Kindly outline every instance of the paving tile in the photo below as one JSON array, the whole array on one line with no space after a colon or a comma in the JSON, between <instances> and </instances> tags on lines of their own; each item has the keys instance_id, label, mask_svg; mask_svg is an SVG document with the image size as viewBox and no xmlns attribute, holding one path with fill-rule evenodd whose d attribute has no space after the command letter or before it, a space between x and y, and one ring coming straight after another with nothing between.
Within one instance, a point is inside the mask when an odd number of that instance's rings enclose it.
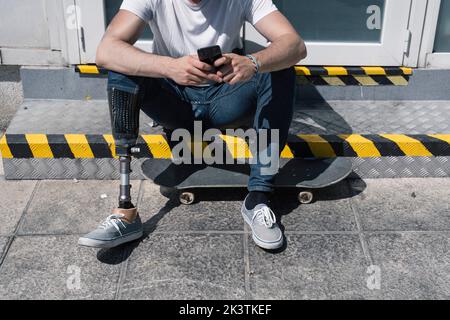
<instances>
[{"instance_id":1,"label":"paving tile","mask_svg":"<svg viewBox=\"0 0 450 320\"><path fill-rule=\"evenodd\" d=\"M368 266L361 247L358 235L287 235L287 246L286 250L278 254L269 253L256 247L251 240L249 249L250 265L250 285L253 299L360 299L370 294L370 290L366 286L366 272Z\"/></svg>"},{"instance_id":2,"label":"paving tile","mask_svg":"<svg viewBox=\"0 0 450 320\"><path fill-rule=\"evenodd\" d=\"M0 181L5 181L4 172L3 162L1 154L1 151L0 154ZM2 136L2 135L0 131L0 140Z\"/></svg>"},{"instance_id":3,"label":"paving tile","mask_svg":"<svg viewBox=\"0 0 450 320\"><path fill-rule=\"evenodd\" d=\"M113 299L116 291L119 275L121 252L120 250L102 253L102 261L107 259L108 263L99 262L97 250L77 247L77 236L37 236L35 237L19 237L15 239L1 268L0 277L0 297L6 299L43 299L47 300L60 299ZM80 276L79 287L76 279L78 274Z\"/></svg>"},{"instance_id":4,"label":"paving tile","mask_svg":"<svg viewBox=\"0 0 450 320\"><path fill-rule=\"evenodd\" d=\"M273 201L274 205L273 208L274 212L282 216L281 221L286 231L353 231L357 230L355 219L349 199L350 195L350 190L346 181L332 187L317 191L315 194L317 201L311 204L301 206L297 200L297 194L292 191L287 194L276 196Z\"/></svg>"},{"instance_id":5,"label":"paving tile","mask_svg":"<svg viewBox=\"0 0 450 320\"><path fill-rule=\"evenodd\" d=\"M127 272L122 291L122 299L240 299L245 297L243 243L243 235L222 235L190 234L174 235L152 234L134 250L130 258Z\"/></svg>"},{"instance_id":6,"label":"paving tile","mask_svg":"<svg viewBox=\"0 0 450 320\"><path fill-rule=\"evenodd\" d=\"M145 180L144 185L142 200L139 206L139 211L146 227L147 232L156 231L162 231L166 232L171 231L243 231L243 220L240 213L242 201L203 201L190 206L180 205L175 201L170 201L160 194L159 186ZM203 195L209 192L199 192Z\"/></svg>"},{"instance_id":7,"label":"paving tile","mask_svg":"<svg viewBox=\"0 0 450 320\"><path fill-rule=\"evenodd\" d=\"M24 218L24 223L19 231L19 234L80 234L89 232L100 224L107 216L111 214L113 209L117 207L118 201L119 183L115 181L42 181L29 208L27 214ZM132 191L133 199L137 199L138 189L140 182L134 181ZM106 198L101 197L106 194Z\"/></svg>"},{"instance_id":8,"label":"paving tile","mask_svg":"<svg viewBox=\"0 0 450 320\"><path fill-rule=\"evenodd\" d=\"M4 252L5 248L6 244L7 246L8 238L6 237L0 237L0 258Z\"/></svg>"},{"instance_id":9,"label":"paving tile","mask_svg":"<svg viewBox=\"0 0 450 320\"><path fill-rule=\"evenodd\" d=\"M450 258L449 254L450 242L450 234L403 233L391 233L389 234L372 234L367 237L369 246L374 262L380 269L380 279L381 289L374 291L376 297L382 299L450 299Z\"/></svg>"},{"instance_id":10,"label":"paving tile","mask_svg":"<svg viewBox=\"0 0 450 320\"><path fill-rule=\"evenodd\" d=\"M36 183L35 181L0 181L0 212L3 219L0 225L0 235L9 235L13 233L31 196Z\"/></svg>"},{"instance_id":11,"label":"paving tile","mask_svg":"<svg viewBox=\"0 0 450 320\"><path fill-rule=\"evenodd\" d=\"M418 231L435 230L450 230L450 179L446 178L440 179L428 179L389 179L365 180L367 186L365 190L354 198L355 209L360 213L363 230L404 231L409 231L414 230ZM352 190L359 191L361 182L352 182Z\"/></svg>"}]
</instances>

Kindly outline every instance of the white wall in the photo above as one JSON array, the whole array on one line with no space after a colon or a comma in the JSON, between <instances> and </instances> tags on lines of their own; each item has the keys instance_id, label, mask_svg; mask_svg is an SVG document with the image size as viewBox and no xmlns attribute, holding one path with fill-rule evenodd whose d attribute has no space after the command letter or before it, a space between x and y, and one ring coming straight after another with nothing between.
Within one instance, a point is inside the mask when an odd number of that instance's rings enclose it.
<instances>
[{"instance_id":1,"label":"white wall","mask_svg":"<svg viewBox=\"0 0 450 320\"><path fill-rule=\"evenodd\" d=\"M78 48L69 48L70 45L67 37L71 34L65 29L65 8L69 5L74 3L73 0L0 0L0 64L13 65L42 65L46 66L59 65L63 65L72 62L77 63ZM72 34L77 42L77 34Z\"/></svg>"},{"instance_id":2,"label":"white wall","mask_svg":"<svg viewBox=\"0 0 450 320\"><path fill-rule=\"evenodd\" d=\"M31 48L50 49L50 42L47 19L45 5L45 0L0 0L0 47L19 48Z\"/></svg>"}]
</instances>

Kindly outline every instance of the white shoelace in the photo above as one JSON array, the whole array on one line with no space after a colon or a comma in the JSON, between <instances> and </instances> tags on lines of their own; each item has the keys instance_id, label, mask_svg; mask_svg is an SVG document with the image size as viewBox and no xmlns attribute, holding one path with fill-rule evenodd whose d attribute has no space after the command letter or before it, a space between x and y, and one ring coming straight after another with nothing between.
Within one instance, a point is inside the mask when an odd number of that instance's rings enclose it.
<instances>
[{"instance_id":1,"label":"white shoelace","mask_svg":"<svg viewBox=\"0 0 450 320\"><path fill-rule=\"evenodd\" d=\"M269 207L265 206L264 206L254 212L253 220L255 220L255 219L260 223L268 228L271 228L276 222L276 217L274 213Z\"/></svg>"},{"instance_id":2,"label":"white shoelace","mask_svg":"<svg viewBox=\"0 0 450 320\"><path fill-rule=\"evenodd\" d=\"M125 216L122 214L112 214L114 215L110 215L99 227L99 228L104 230L112 226L122 235L122 233L119 226L119 222L124 228L126 227L122 220L121 219Z\"/></svg>"}]
</instances>

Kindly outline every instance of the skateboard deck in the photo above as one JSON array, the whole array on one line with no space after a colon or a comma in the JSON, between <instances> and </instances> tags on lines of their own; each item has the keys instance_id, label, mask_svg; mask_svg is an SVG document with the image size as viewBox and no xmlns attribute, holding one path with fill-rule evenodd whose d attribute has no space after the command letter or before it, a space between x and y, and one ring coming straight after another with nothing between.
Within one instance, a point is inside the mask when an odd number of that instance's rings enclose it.
<instances>
[{"instance_id":1,"label":"skateboard deck","mask_svg":"<svg viewBox=\"0 0 450 320\"><path fill-rule=\"evenodd\" d=\"M250 171L249 165L242 164L228 165L216 165L212 166L200 165L174 165L171 160L149 159L144 162L142 166L142 170L145 176L161 187L182 191L207 188L243 188L247 187ZM352 171L352 165L351 161L345 158L336 158L332 159L316 159L312 160L298 159L283 159L280 164L280 169L275 181L275 188L321 189L338 183L348 177ZM312 201L312 192L307 194L303 194L301 202L308 203ZM191 193L191 199L196 197ZM183 203L181 195L179 200Z\"/></svg>"}]
</instances>

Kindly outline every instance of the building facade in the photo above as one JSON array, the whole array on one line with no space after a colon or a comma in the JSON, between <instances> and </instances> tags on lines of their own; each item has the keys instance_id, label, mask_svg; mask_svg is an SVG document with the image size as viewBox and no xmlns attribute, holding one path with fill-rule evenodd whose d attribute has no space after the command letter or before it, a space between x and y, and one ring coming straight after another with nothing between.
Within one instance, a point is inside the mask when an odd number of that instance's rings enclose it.
<instances>
[{"instance_id":1,"label":"building facade","mask_svg":"<svg viewBox=\"0 0 450 320\"><path fill-rule=\"evenodd\" d=\"M301 64L308 65L403 66L425 68L450 68L450 0L275 0L276 5L287 16L307 42L310 56ZM0 63L6 65L65 66L69 65L94 63L96 48L108 24L120 6L122 0L0 0ZM257 45L266 45L265 40L250 26L245 26L243 32L249 52ZM152 34L148 29L136 45L151 52L152 42Z\"/></svg>"}]
</instances>

